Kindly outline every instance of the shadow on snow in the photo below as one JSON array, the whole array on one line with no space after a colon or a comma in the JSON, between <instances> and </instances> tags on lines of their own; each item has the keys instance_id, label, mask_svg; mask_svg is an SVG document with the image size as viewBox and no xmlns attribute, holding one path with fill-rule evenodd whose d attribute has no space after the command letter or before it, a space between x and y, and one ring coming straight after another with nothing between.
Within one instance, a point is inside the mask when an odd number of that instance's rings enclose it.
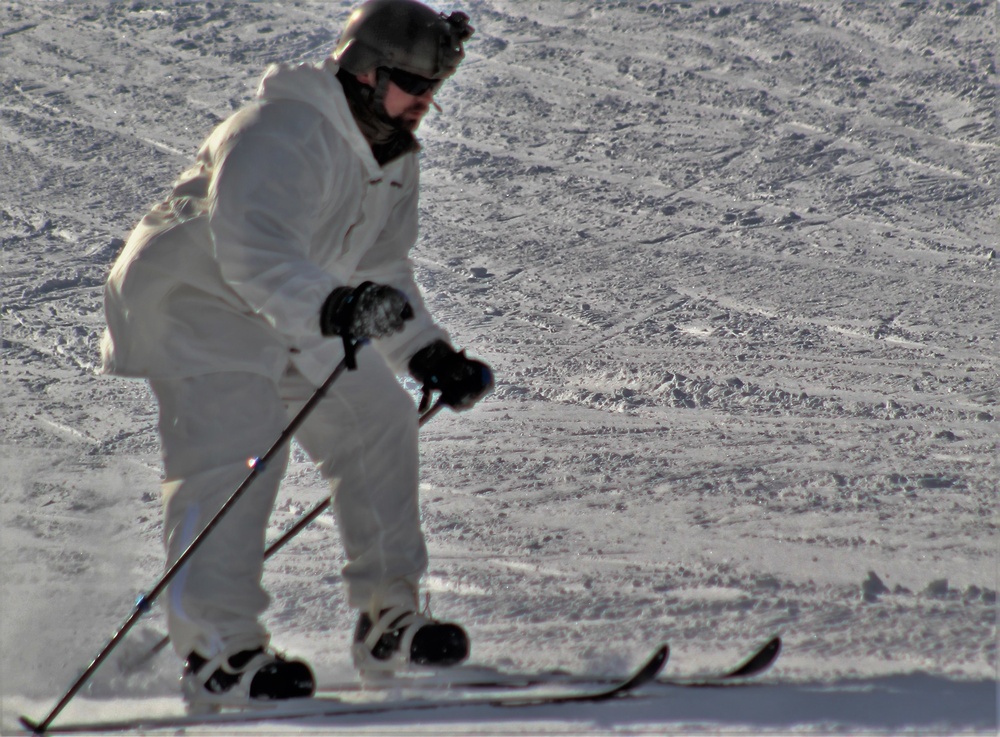
<instances>
[{"instance_id":1,"label":"shadow on snow","mask_svg":"<svg viewBox=\"0 0 1000 737\"><path fill-rule=\"evenodd\" d=\"M789 731L798 725L817 725L841 732L895 731L902 729L932 729L936 732L974 731L995 734L998 728L998 682L993 680L963 681L920 673L876 678L793 684L758 684L724 687L684 688L660 685L645 688L637 697L598 704L550 705L527 707L458 707L419 713L399 712L389 714L302 721L303 726L335 725L339 727L422 723L547 722L576 722L612 730L641 725L702 725L721 728Z\"/></svg>"}]
</instances>

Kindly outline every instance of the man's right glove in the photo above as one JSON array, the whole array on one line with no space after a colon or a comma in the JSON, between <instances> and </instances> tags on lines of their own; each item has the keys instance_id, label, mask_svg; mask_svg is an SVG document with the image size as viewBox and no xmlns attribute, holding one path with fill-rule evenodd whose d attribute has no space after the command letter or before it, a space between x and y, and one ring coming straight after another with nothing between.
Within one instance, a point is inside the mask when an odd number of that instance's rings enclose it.
<instances>
[{"instance_id":1,"label":"man's right glove","mask_svg":"<svg viewBox=\"0 0 1000 737\"><path fill-rule=\"evenodd\" d=\"M402 330L405 321L412 318L414 314L405 294L390 286L366 282L357 287L339 287L333 290L322 306L320 316L320 330L325 337L338 335L359 340L382 338Z\"/></svg>"},{"instance_id":2,"label":"man's right glove","mask_svg":"<svg viewBox=\"0 0 1000 737\"><path fill-rule=\"evenodd\" d=\"M439 340L420 350L410 359L408 367L411 375L423 385L424 396L420 409L425 411L433 391L440 391L440 401L457 411L468 409L493 389L493 371L483 362L466 357L463 351L456 351L444 341Z\"/></svg>"}]
</instances>

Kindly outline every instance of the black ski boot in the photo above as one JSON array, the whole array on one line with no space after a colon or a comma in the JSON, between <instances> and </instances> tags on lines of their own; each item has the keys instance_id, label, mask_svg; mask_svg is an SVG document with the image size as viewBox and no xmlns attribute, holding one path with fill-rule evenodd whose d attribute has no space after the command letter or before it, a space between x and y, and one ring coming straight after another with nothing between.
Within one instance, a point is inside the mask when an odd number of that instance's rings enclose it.
<instances>
[{"instance_id":1,"label":"black ski boot","mask_svg":"<svg viewBox=\"0 0 1000 737\"><path fill-rule=\"evenodd\" d=\"M225 706L246 706L255 702L310 697L315 692L315 680L309 665L299 660L288 661L282 656L262 648L238 652L232 656L220 655L210 660L195 653L190 654L181 680L183 696L191 712L216 710Z\"/></svg>"},{"instance_id":2,"label":"black ski boot","mask_svg":"<svg viewBox=\"0 0 1000 737\"><path fill-rule=\"evenodd\" d=\"M404 670L410 666L431 667L446 667L458 664L468 657L470 648L468 637L464 629L457 624L441 622L403 607L396 607L382 611L377 621L373 622L368 613L361 613L357 624L352 651L355 666L361 671L389 671Z\"/></svg>"}]
</instances>

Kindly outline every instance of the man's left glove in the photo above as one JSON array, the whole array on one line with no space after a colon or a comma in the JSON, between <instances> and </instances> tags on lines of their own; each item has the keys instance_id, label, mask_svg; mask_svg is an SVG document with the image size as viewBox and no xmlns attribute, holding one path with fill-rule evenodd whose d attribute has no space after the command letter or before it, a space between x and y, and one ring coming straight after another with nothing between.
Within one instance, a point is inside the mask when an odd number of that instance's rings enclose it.
<instances>
[{"instance_id":1,"label":"man's left glove","mask_svg":"<svg viewBox=\"0 0 1000 737\"><path fill-rule=\"evenodd\" d=\"M463 351L456 351L444 341L439 340L420 350L409 361L409 373L423 385L424 396L420 409L425 411L433 391L441 392L440 401L457 411L468 409L492 390L494 384L492 369L483 362L466 357Z\"/></svg>"}]
</instances>

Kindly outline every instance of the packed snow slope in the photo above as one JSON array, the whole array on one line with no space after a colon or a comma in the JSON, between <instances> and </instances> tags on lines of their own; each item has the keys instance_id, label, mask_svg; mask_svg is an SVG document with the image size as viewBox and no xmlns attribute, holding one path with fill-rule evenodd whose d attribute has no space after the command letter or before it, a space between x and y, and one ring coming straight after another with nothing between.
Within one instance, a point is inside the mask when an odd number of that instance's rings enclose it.
<instances>
[{"instance_id":1,"label":"packed snow slope","mask_svg":"<svg viewBox=\"0 0 1000 737\"><path fill-rule=\"evenodd\" d=\"M475 661L505 667L623 673L660 640L672 643L671 674L692 673L731 661L772 633L784 635L785 653L763 689L675 694L627 705L414 716L376 721L373 732L963 732L996 732L998 541L998 241L997 4L962 0L638 2L471 0L463 4L477 30L464 64L423 126L422 235L413 255L430 305L460 344L496 367L497 391L471 413L438 415L423 431L423 513L433 560L427 582L435 614L462 620L473 636ZM43 713L87 664L162 570L156 409L144 384L96 375L104 278L133 224L162 196L213 126L247 101L269 62L320 60L332 49L350 2L12 1L0 4L0 245L2 332L0 415L0 683L3 730L13 730L18 709ZM339 579L342 557L331 519L324 516L267 565L275 644L310 658L323 678L346 677L352 623ZM138 676L101 675L88 699L173 694L180 661L166 652ZM270 529L276 535L327 492L298 450ZM155 612L131 638L139 650L163 630Z\"/></svg>"}]
</instances>

